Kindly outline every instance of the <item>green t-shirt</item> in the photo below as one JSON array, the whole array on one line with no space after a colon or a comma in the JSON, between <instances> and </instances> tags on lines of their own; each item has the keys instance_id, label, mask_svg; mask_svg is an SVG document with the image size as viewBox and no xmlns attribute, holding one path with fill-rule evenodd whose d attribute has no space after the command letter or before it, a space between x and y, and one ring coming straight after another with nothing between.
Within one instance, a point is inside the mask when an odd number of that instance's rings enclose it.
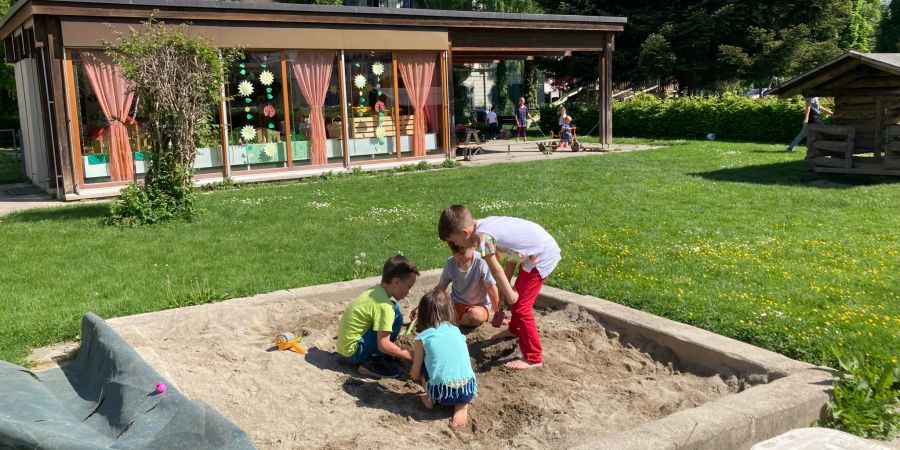
<instances>
[{"instance_id":1,"label":"green t-shirt","mask_svg":"<svg viewBox=\"0 0 900 450\"><path fill-rule=\"evenodd\" d=\"M352 301L343 314L339 324L337 350L342 356L351 357L356 351L358 342L369 329L377 331L392 332L395 317L393 304L383 287L379 285L365 291Z\"/></svg>"}]
</instances>

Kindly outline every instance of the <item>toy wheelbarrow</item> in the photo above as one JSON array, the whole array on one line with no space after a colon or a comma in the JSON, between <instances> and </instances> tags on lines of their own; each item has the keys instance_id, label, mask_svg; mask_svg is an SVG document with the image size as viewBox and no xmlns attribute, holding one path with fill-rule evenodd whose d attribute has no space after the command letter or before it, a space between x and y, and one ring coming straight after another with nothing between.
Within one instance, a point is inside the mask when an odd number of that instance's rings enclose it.
<instances>
[{"instance_id":1,"label":"toy wheelbarrow","mask_svg":"<svg viewBox=\"0 0 900 450\"><path fill-rule=\"evenodd\" d=\"M299 346L299 341L303 338L299 337L295 337L292 333L288 332L283 332L278 335L276 339L276 345L280 351L285 351L289 349L293 349L295 351L300 354L306 354L306 352L303 348Z\"/></svg>"}]
</instances>

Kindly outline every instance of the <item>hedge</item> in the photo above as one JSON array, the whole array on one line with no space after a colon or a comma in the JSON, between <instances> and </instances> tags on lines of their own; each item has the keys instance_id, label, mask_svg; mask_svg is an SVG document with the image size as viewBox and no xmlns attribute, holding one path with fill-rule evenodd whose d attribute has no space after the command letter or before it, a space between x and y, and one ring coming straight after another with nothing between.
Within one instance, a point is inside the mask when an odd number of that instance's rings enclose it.
<instances>
[{"instance_id":1,"label":"hedge","mask_svg":"<svg viewBox=\"0 0 900 450\"><path fill-rule=\"evenodd\" d=\"M767 142L789 142L800 129L804 110L803 100L798 97L784 100L771 97L754 99L734 94L707 97L691 96L663 99L647 94L641 94L627 100L613 102L613 136L632 137L702 139L712 132L719 139L742 141ZM591 135L597 135L598 109L596 105L577 103L566 108L581 134L592 129ZM558 129L558 115L555 107L544 106L541 111L540 126L545 132Z\"/></svg>"}]
</instances>

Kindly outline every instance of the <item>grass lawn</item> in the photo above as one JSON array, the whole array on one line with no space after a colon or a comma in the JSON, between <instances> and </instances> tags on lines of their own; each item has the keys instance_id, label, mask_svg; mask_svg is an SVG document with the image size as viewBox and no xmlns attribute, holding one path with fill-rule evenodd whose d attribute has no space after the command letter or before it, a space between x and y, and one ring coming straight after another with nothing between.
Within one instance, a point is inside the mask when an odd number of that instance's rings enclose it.
<instances>
[{"instance_id":1,"label":"grass lawn","mask_svg":"<svg viewBox=\"0 0 900 450\"><path fill-rule=\"evenodd\" d=\"M82 312L93 310L104 318L377 274L384 259L400 250L423 268L439 268L449 252L435 234L439 210L453 202L467 203L476 215L512 215L534 220L549 230L562 245L564 260L548 284L581 293L594 295L759 345L809 362L832 364L830 346L898 355L900 335L900 179L820 175L802 172L801 153L785 154L781 145L680 140L661 150L396 175L342 177L325 181L262 185L201 195L200 206L207 211L195 222L128 230L99 226L106 205L83 205L28 211L0 218L0 241L5 255L0 276L0 358L21 363L29 348L77 337ZM353 257L365 251L365 264L356 267Z\"/></svg>"},{"instance_id":2,"label":"grass lawn","mask_svg":"<svg viewBox=\"0 0 900 450\"><path fill-rule=\"evenodd\" d=\"M20 162L15 149L5 148L0 148L0 184L15 183L24 181L20 171Z\"/></svg>"}]
</instances>

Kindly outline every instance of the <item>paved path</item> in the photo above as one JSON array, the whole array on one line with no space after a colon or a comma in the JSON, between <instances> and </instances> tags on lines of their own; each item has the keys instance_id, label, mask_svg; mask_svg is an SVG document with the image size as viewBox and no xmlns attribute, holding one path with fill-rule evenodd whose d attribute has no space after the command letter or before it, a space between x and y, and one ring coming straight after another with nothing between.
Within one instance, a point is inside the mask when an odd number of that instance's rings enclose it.
<instances>
[{"instance_id":1,"label":"paved path","mask_svg":"<svg viewBox=\"0 0 900 450\"><path fill-rule=\"evenodd\" d=\"M61 206L67 203L53 198L49 194L41 193L12 196L7 193L8 189L27 187L31 185L18 183L20 184L10 184L0 185L0 216L18 211L36 208L46 207Z\"/></svg>"}]
</instances>

